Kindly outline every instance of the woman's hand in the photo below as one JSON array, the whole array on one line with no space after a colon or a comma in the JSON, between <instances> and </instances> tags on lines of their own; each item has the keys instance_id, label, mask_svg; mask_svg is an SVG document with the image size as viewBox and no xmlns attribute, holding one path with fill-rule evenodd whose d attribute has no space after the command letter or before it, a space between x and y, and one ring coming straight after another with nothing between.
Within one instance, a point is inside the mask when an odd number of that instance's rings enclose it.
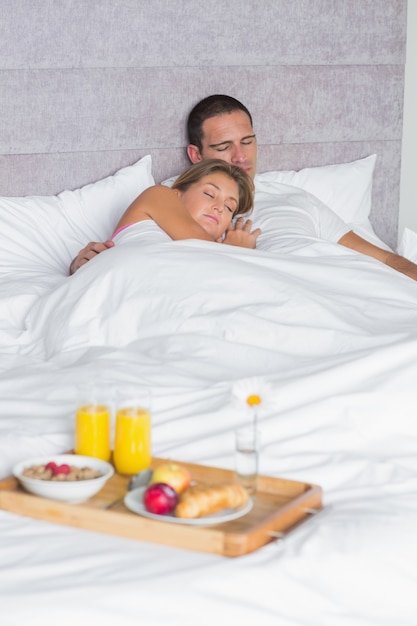
<instances>
[{"instance_id":1,"label":"woman's hand","mask_svg":"<svg viewBox=\"0 0 417 626\"><path fill-rule=\"evenodd\" d=\"M236 221L235 225L232 224L226 232L226 235L224 239L218 241L225 244L255 249L256 243L257 238L262 230L258 228L251 232L252 224L252 220L249 219L245 221L243 217L239 217Z\"/></svg>"},{"instance_id":2,"label":"woman's hand","mask_svg":"<svg viewBox=\"0 0 417 626\"><path fill-rule=\"evenodd\" d=\"M78 254L71 263L69 270L70 275L74 274L79 268L101 252L114 246L113 240L108 240L103 243L97 242L89 242Z\"/></svg>"}]
</instances>

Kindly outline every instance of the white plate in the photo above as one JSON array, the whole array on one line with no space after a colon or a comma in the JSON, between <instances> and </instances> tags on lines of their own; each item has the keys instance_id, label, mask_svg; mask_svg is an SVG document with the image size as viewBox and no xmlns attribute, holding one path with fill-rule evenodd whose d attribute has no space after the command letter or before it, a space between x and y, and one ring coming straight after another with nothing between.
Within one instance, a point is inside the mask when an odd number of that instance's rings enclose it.
<instances>
[{"instance_id":1,"label":"white plate","mask_svg":"<svg viewBox=\"0 0 417 626\"><path fill-rule=\"evenodd\" d=\"M225 509L219 513L203 517L190 519L178 518L171 514L165 515L155 514L146 510L143 501L143 497L146 487L142 487L133 490L127 493L124 499L124 503L129 510L140 515L154 520L187 525L213 525L237 519L247 514L253 508L253 501L250 497L248 501L243 507L229 509Z\"/></svg>"}]
</instances>

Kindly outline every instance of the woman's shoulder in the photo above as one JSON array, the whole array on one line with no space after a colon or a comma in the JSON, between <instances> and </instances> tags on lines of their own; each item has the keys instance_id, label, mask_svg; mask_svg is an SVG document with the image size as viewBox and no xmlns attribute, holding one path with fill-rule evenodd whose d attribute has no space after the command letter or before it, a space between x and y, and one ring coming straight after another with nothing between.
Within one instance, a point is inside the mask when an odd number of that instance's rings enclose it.
<instances>
[{"instance_id":1,"label":"woman's shoulder","mask_svg":"<svg viewBox=\"0 0 417 626\"><path fill-rule=\"evenodd\" d=\"M151 219L145 219L126 225L113 236L113 242L117 245L131 241L139 241L143 244L159 243L165 241L172 241L170 237Z\"/></svg>"},{"instance_id":2,"label":"woman's shoulder","mask_svg":"<svg viewBox=\"0 0 417 626\"><path fill-rule=\"evenodd\" d=\"M162 184L157 184L151 186L147 188L141 193L139 197L172 197L178 193L174 190Z\"/></svg>"}]
</instances>

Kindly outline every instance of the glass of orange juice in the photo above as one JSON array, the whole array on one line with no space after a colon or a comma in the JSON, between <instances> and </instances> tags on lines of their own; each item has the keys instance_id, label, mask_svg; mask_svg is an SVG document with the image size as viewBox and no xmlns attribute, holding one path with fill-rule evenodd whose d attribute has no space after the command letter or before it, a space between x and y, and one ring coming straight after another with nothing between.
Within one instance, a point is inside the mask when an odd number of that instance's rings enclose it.
<instances>
[{"instance_id":1,"label":"glass of orange juice","mask_svg":"<svg viewBox=\"0 0 417 626\"><path fill-rule=\"evenodd\" d=\"M77 454L95 457L109 462L111 456L110 439L110 410L106 404L98 404L93 402L84 404L77 409L76 414L75 439L75 453Z\"/></svg>"},{"instance_id":2,"label":"glass of orange juice","mask_svg":"<svg viewBox=\"0 0 417 626\"><path fill-rule=\"evenodd\" d=\"M134 474L142 470L149 468L151 463L151 416L149 398L149 394L145 393L122 397L118 405L116 413L113 461L117 472L123 474Z\"/></svg>"}]
</instances>

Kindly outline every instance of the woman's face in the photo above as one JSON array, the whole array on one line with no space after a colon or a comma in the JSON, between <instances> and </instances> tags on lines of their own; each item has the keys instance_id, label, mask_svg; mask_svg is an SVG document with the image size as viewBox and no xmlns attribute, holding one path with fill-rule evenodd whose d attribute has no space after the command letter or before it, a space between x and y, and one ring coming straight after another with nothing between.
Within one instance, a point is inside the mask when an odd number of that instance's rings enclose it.
<instances>
[{"instance_id":1,"label":"woman's face","mask_svg":"<svg viewBox=\"0 0 417 626\"><path fill-rule=\"evenodd\" d=\"M185 206L191 215L202 228L215 239L220 238L230 225L234 214L238 207L239 191L237 183L230 177L222 172L214 172L203 177L189 188L185 191L180 191L179 194Z\"/></svg>"}]
</instances>

